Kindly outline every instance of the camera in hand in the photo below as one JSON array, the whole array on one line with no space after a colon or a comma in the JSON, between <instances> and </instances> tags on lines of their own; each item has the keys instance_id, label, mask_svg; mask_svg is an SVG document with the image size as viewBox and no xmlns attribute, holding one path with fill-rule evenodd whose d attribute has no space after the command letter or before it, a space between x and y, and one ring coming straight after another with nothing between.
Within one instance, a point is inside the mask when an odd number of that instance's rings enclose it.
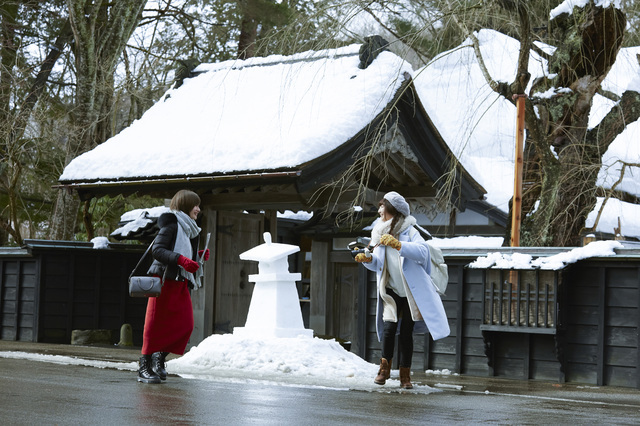
<instances>
[{"instance_id":1,"label":"camera in hand","mask_svg":"<svg viewBox=\"0 0 640 426\"><path fill-rule=\"evenodd\" d=\"M365 253L365 249L372 251L374 247L370 247L370 243L371 239L367 237L357 237L356 241L350 242L347 247L351 252L352 257L355 258L358 253Z\"/></svg>"}]
</instances>

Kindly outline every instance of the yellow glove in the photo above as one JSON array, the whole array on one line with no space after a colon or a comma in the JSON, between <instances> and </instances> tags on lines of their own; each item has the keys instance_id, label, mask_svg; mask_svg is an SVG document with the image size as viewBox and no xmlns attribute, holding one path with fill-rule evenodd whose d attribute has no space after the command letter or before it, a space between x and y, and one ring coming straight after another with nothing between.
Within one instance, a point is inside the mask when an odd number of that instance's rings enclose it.
<instances>
[{"instance_id":1,"label":"yellow glove","mask_svg":"<svg viewBox=\"0 0 640 426\"><path fill-rule=\"evenodd\" d=\"M383 234L380 240L380 244L393 248L399 251L401 248L401 243L396 238L389 234Z\"/></svg>"},{"instance_id":2,"label":"yellow glove","mask_svg":"<svg viewBox=\"0 0 640 426\"><path fill-rule=\"evenodd\" d=\"M355 257L355 261L361 263L368 263L372 261L372 257L371 256L367 256L365 253L358 253Z\"/></svg>"}]
</instances>

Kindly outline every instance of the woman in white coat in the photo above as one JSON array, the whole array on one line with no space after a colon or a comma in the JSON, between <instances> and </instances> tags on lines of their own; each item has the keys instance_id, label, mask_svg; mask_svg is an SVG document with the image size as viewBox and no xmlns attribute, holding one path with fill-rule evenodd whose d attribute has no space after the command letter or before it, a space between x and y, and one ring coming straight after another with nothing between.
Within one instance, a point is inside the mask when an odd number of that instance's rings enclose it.
<instances>
[{"instance_id":1,"label":"woman in white coat","mask_svg":"<svg viewBox=\"0 0 640 426\"><path fill-rule=\"evenodd\" d=\"M370 247L374 247L371 253L359 253L355 259L377 275L377 304L376 327L378 337L382 347L382 354L379 372L374 380L376 384L383 385L389 377L394 350L396 332L400 323L399 343L398 347L400 382L402 388L411 389L410 373L413 351L413 331L416 322L424 321L433 339L437 340L448 336L450 332L448 321L440 296L436 292L429 275L431 268L429 250L426 242L414 227L416 220L410 213L409 205L401 195L394 191L386 194L379 203L379 211L380 217L373 229Z\"/></svg>"}]
</instances>

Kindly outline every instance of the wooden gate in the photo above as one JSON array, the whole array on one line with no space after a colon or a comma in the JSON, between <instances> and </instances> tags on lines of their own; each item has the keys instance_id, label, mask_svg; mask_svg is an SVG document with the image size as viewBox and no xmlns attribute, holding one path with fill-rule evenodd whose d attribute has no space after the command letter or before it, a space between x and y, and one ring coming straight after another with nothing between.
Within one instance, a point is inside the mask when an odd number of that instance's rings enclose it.
<instances>
[{"instance_id":1,"label":"wooden gate","mask_svg":"<svg viewBox=\"0 0 640 426\"><path fill-rule=\"evenodd\" d=\"M245 214L221 211L218 214L216 250L216 266L214 316L214 333L232 333L234 327L244 326L246 321L254 285L255 284L248 281L248 275L258 273L258 262L241 261L238 255L264 242L262 236L264 227L263 216L258 214Z\"/></svg>"}]
</instances>

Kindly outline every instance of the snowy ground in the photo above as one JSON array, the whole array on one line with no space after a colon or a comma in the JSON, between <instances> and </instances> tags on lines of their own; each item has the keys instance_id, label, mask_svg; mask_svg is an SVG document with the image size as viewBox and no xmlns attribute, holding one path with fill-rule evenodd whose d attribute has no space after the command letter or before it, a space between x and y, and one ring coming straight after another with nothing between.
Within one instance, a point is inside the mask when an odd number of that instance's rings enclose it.
<instances>
[{"instance_id":1,"label":"snowy ground","mask_svg":"<svg viewBox=\"0 0 640 426\"><path fill-rule=\"evenodd\" d=\"M353 353L347 351L334 340L304 337L294 338L277 338L261 340L242 338L229 334L210 336L183 356L167 362L167 372L189 379L247 383L265 383L274 385L322 388L341 390L356 390L374 392L401 392L397 370L392 370L392 377L384 386L374 385L373 380L378 370L378 366L367 362ZM23 352L0 352L0 358L14 358L68 365L76 365L132 371L137 371L137 363L99 361L66 356L35 354ZM419 385L414 382L414 389L409 392L426 394L441 390L425 385ZM427 371L427 374L449 375L447 370L439 372Z\"/></svg>"}]
</instances>

